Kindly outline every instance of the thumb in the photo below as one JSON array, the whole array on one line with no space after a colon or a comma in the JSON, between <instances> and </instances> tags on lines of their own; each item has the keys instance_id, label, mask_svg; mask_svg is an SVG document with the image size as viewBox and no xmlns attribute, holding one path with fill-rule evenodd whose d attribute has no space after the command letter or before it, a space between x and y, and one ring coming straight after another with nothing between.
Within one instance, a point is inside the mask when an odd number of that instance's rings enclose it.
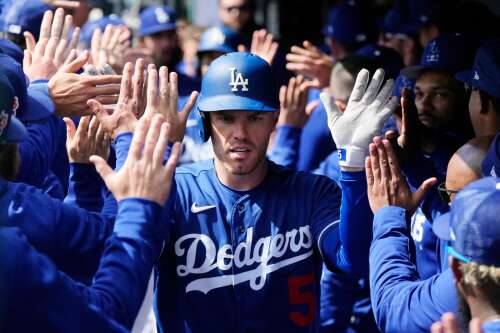
<instances>
[{"instance_id":1,"label":"thumb","mask_svg":"<svg viewBox=\"0 0 500 333\"><path fill-rule=\"evenodd\" d=\"M65 117L63 119L64 123L65 121L67 132L67 140L71 141L74 137L76 132L76 128L74 123L71 118Z\"/></svg>"},{"instance_id":2,"label":"thumb","mask_svg":"<svg viewBox=\"0 0 500 333\"><path fill-rule=\"evenodd\" d=\"M62 71L66 73L75 73L84 66L87 62L89 58L89 52L86 50L79 56L68 64L62 67Z\"/></svg>"},{"instance_id":3,"label":"thumb","mask_svg":"<svg viewBox=\"0 0 500 333\"><path fill-rule=\"evenodd\" d=\"M114 172L104 159L101 157L96 155L92 155L91 157L90 155L89 161L95 166L96 170L103 180L110 191L113 189L110 187L111 181L110 177L114 174Z\"/></svg>"},{"instance_id":4,"label":"thumb","mask_svg":"<svg viewBox=\"0 0 500 333\"><path fill-rule=\"evenodd\" d=\"M36 42L34 36L29 31L25 31L23 35L24 35L26 43L26 49L32 54L33 54L35 50Z\"/></svg>"},{"instance_id":5,"label":"thumb","mask_svg":"<svg viewBox=\"0 0 500 333\"><path fill-rule=\"evenodd\" d=\"M424 181L413 195L413 201L414 207L417 207L421 202L427 193L433 185L437 183L437 178L433 177Z\"/></svg>"},{"instance_id":6,"label":"thumb","mask_svg":"<svg viewBox=\"0 0 500 333\"><path fill-rule=\"evenodd\" d=\"M335 103L333 97L327 92L322 92L320 95L320 99L322 102L324 106L327 113L328 119L329 124L333 124L337 119L341 117L342 114Z\"/></svg>"}]
</instances>

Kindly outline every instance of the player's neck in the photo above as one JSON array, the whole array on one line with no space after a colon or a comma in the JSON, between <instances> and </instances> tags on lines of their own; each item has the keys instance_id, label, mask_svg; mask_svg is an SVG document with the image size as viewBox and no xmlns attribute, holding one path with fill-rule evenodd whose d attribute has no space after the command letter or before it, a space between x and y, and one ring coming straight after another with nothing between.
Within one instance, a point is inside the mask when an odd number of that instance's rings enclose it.
<instances>
[{"instance_id":1,"label":"player's neck","mask_svg":"<svg viewBox=\"0 0 500 333\"><path fill-rule=\"evenodd\" d=\"M233 173L227 170L220 162L215 159L215 169L217 176L221 183L230 188L237 191L247 191L252 189L256 187L263 181L267 174L268 168L268 163L267 159L263 159L251 172L242 175Z\"/></svg>"}]
</instances>

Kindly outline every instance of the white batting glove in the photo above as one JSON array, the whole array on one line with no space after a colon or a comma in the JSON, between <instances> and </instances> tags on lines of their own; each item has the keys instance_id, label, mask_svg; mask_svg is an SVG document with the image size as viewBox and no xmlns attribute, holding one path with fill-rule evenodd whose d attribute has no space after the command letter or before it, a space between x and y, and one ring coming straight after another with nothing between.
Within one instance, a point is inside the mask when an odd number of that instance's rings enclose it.
<instances>
[{"instance_id":1,"label":"white batting glove","mask_svg":"<svg viewBox=\"0 0 500 333\"><path fill-rule=\"evenodd\" d=\"M365 157L368 156L368 147L374 136L379 135L384 124L397 106L397 100L394 98L390 98L394 83L392 79L388 80L380 90L384 77L384 70L378 69L373 76L371 82L369 82L369 73L367 69L363 69L358 73L354 87L349 99L346 109L343 113L337 107L332 96L326 92L320 93L320 98L324 105L328 118L328 125L338 150L340 166L355 168L364 168Z\"/></svg>"}]
</instances>

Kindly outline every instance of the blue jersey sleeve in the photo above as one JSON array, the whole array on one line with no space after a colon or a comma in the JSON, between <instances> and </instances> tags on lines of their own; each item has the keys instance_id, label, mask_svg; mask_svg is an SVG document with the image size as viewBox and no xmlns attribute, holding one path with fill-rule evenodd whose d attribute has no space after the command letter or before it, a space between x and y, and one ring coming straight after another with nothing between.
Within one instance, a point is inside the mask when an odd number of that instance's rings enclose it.
<instances>
[{"instance_id":1,"label":"blue jersey sleeve","mask_svg":"<svg viewBox=\"0 0 500 333\"><path fill-rule=\"evenodd\" d=\"M27 138L19 144L19 151L21 159L20 168L16 177L16 181L26 183L37 187L41 187L46 177L55 155L57 143L57 116L53 115L45 119L37 122L33 122L25 124L28 134Z\"/></svg>"},{"instance_id":2,"label":"blue jersey sleeve","mask_svg":"<svg viewBox=\"0 0 500 333\"><path fill-rule=\"evenodd\" d=\"M299 128L288 126L280 126L276 128L276 134L274 140L273 147L269 155L269 159L275 163L292 169L296 169L299 155L299 150L301 131L303 131Z\"/></svg>"},{"instance_id":3,"label":"blue jersey sleeve","mask_svg":"<svg viewBox=\"0 0 500 333\"><path fill-rule=\"evenodd\" d=\"M104 248L104 243L113 230L113 219L72 206L64 204L60 201L52 198L33 187L19 183L5 183L1 186L7 190L0 198L0 215L6 217L1 220L1 226L16 226L20 228L34 247L39 251L44 253L50 257L60 270L81 281L89 281L95 272Z\"/></svg>"},{"instance_id":4,"label":"blue jersey sleeve","mask_svg":"<svg viewBox=\"0 0 500 333\"><path fill-rule=\"evenodd\" d=\"M381 209L375 214L373 229L373 240L370 251L370 284L372 305L377 324L383 332L428 332L430 327L435 321L440 320L441 315L446 312L455 312L458 308L452 274L449 269L426 280L420 280L417 270L410 256L409 248L413 245L409 233L409 227L406 217L406 211L398 207L389 206Z\"/></svg>"},{"instance_id":5,"label":"blue jersey sleeve","mask_svg":"<svg viewBox=\"0 0 500 333\"><path fill-rule=\"evenodd\" d=\"M96 212L101 211L103 204L103 199L101 194L101 190L103 183L93 164L70 163L70 175L69 180L68 193L64 201L65 203L74 205L83 209Z\"/></svg>"},{"instance_id":6,"label":"blue jersey sleeve","mask_svg":"<svg viewBox=\"0 0 500 333\"><path fill-rule=\"evenodd\" d=\"M14 311L19 307L32 306L35 310L53 313L57 317L61 314L57 311L63 306L68 308L64 311L74 315L92 305L101 310L105 315L130 329L141 305L153 265L160 253L164 235L162 223L160 223L161 206L149 201L131 198L121 201L119 205L119 211L112 235L107 239L104 252L97 272L90 287L81 286L58 272L47 258L36 254L34 249L24 244L24 253L18 253L16 257L24 254L25 263L18 274L24 276L24 280L17 280L18 276L10 276L11 283L16 284L19 291L25 288L24 293L25 297L29 302L18 303L17 295L13 296L11 307ZM51 317L47 316L46 320L50 323ZM77 302L68 302L68 298ZM46 298L42 295L51 295ZM38 272L42 274L29 274Z\"/></svg>"}]
</instances>

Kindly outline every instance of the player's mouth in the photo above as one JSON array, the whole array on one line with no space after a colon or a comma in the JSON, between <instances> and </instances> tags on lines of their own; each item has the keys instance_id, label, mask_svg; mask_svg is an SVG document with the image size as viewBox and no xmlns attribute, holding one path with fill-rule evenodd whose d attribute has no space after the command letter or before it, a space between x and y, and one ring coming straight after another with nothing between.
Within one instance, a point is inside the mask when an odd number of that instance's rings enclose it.
<instances>
[{"instance_id":1,"label":"player's mouth","mask_svg":"<svg viewBox=\"0 0 500 333\"><path fill-rule=\"evenodd\" d=\"M230 148L229 153L230 158L236 160L243 160L247 158L248 158L251 153L252 150L249 147L245 146L237 146Z\"/></svg>"}]
</instances>

